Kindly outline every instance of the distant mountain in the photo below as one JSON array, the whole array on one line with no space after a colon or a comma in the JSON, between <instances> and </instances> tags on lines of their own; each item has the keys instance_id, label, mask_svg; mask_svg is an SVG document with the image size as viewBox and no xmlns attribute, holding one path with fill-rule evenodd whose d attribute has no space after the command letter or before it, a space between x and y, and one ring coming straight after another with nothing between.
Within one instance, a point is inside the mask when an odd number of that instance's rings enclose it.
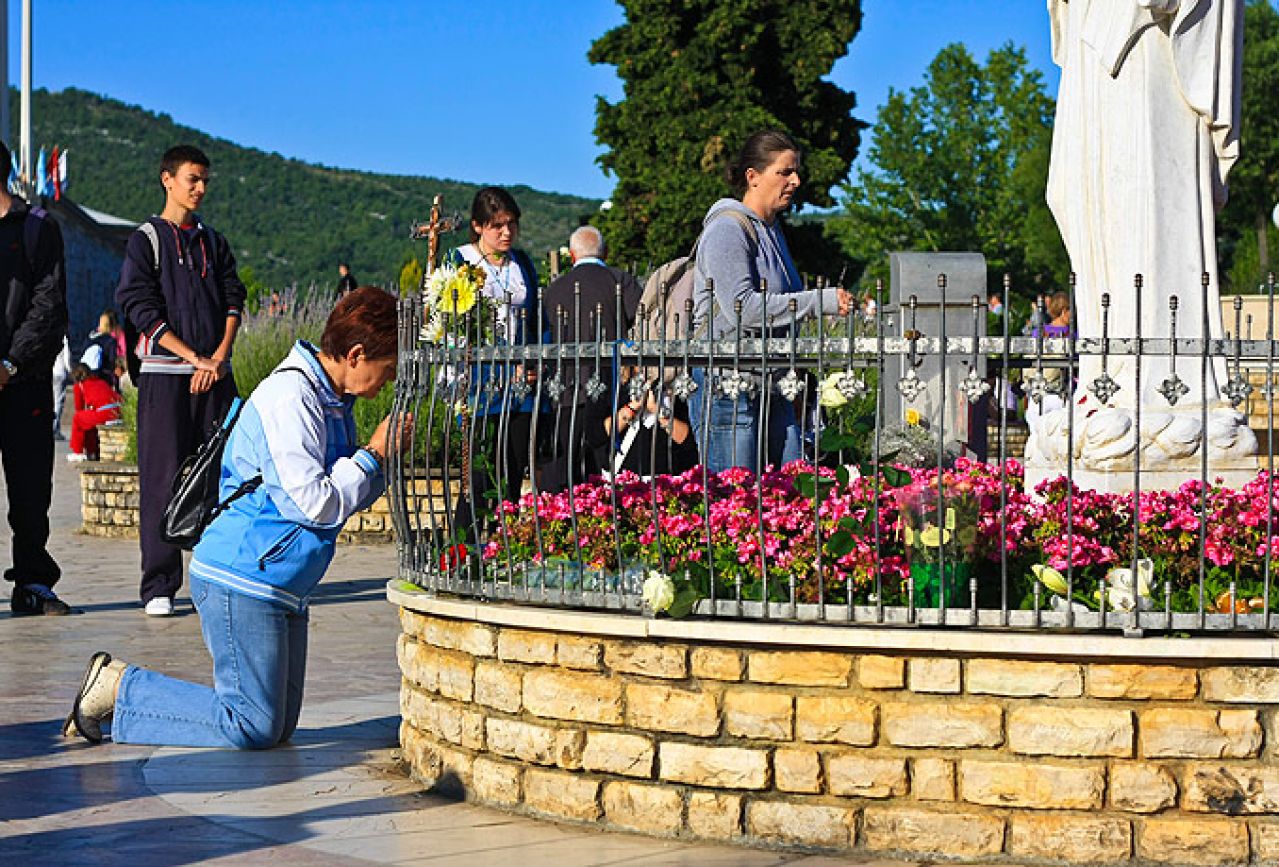
<instances>
[{"instance_id":1,"label":"distant mountain","mask_svg":"<svg viewBox=\"0 0 1279 867\"><path fill-rule=\"evenodd\" d=\"M158 160L167 146L191 142L207 152L213 164L212 188L201 215L229 238L241 265L248 265L270 288L336 284L336 264L345 259L361 282L394 283L403 264L413 255L425 259L425 242L408 241L410 223L428 218L433 195L443 194L446 212L467 212L477 184L419 176L399 176L329 168L242 146L175 123L169 116L76 89L55 92L36 90L33 103L34 141L69 148L70 196L82 205L138 221L162 208L163 194L158 179ZM538 262L550 248L565 244L571 231L598 208L599 201L519 187L510 188L523 211L521 244ZM445 246L463 243L466 239L461 232L445 238ZM14 119L18 118L16 96L11 95Z\"/></svg>"}]
</instances>

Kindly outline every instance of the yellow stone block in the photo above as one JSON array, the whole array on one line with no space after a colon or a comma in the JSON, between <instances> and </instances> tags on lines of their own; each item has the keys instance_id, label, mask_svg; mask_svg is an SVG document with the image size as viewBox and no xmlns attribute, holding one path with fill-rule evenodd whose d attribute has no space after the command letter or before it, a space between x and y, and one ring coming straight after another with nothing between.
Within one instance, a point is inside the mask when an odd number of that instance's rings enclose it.
<instances>
[{"instance_id":1,"label":"yellow stone block","mask_svg":"<svg viewBox=\"0 0 1279 867\"><path fill-rule=\"evenodd\" d=\"M1160 863L1203 865L1207 867L1225 867L1229 865L1243 865L1249 862L1249 837L1247 825L1239 821L1205 819L1152 818L1143 820L1138 838L1137 857Z\"/></svg>"},{"instance_id":2,"label":"yellow stone block","mask_svg":"<svg viewBox=\"0 0 1279 867\"><path fill-rule=\"evenodd\" d=\"M692 676L696 678L729 681L738 681L742 679L744 667L742 655L739 651L724 648L706 647L698 647L691 650L690 659Z\"/></svg>"},{"instance_id":3,"label":"yellow stone block","mask_svg":"<svg viewBox=\"0 0 1279 867\"><path fill-rule=\"evenodd\" d=\"M724 693L724 723L726 734L737 737L785 741L792 740L794 727L794 699L791 695L758 691L730 690Z\"/></svg>"},{"instance_id":4,"label":"yellow stone block","mask_svg":"<svg viewBox=\"0 0 1279 867\"><path fill-rule=\"evenodd\" d=\"M652 776L655 753L655 748L651 739L640 735L590 730L586 735L586 741L580 764L584 770L647 778Z\"/></svg>"},{"instance_id":5,"label":"yellow stone block","mask_svg":"<svg viewBox=\"0 0 1279 867\"><path fill-rule=\"evenodd\" d=\"M763 750L733 747L707 746L670 742L663 742L659 748L659 777L666 780L713 788L757 790L766 788L768 783L768 753Z\"/></svg>"},{"instance_id":6,"label":"yellow stone block","mask_svg":"<svg viewBox=\"0 0 1279 867\"><path fill-rule=\"evenodd\" d=\"M755 651L748 654L748 679L757 682L777 684L808 686L847 686L851 671L853 659L849 655L824 652L784 651Z\"/></svg>"},{"instance_id":7,"label":"yellow stone block","mask_svg":"<svg viewBox=\"0 0 1279 867\"><path fill-rule=\"evenodd\" d=\"M682 797L676 789L652 785L624 782L607 782L603 788L603 806L605 817L611 824L630 830L657 836L674 836L680 832L682 825Z\"/></svg>"},{"instance_id":8,"label":"yellow stone block","mask_svg":"<svg viewBox=\"0 0 1279 867\"><path fill-rule=\"evenodd\" d=\"M704 737L718 735L720 723L717 697L714 692L685 690L659 684L629 683L626 687L626 724L634 728L656 731L675 732Z\"/></svg>"},{"instance_id":9,"label":"yellow stone block","mask_svg":"<svg viewBox=\"0 0 1279 867\"><path fill-rule=\"evenodd\" d=\"M994 856L1002 853L1004 833L1004 819L994 815L966 813L938 813L915 809L905 809L871 806L863 811L863 843L866 848L879 851L898 850L918 855L950 858Z\"/></svg>"},{"instance_id":10,"label":"yellow stone block","mask_svg":"<svg viewBox=\"0 0 1279 867\"><path fill-rule=\"evenodd\" d=\"M981 703L890 702L880 706L880 724L884 741L892 746L909 747L965 748L998 746L1003 742L1002 721L1002 710L998 705Z\"/></svg>"},{"instance_id":11,"label":"yellow stone block","mask_svg":"<svg viewBox=\"0 0 1279 867\"><path fill-rule=\"evenodd\" d=\"M610 641L604 645L604 661L607 668L616 673L634 674L657 678L682 679L688 677L687 646L658 644L646 642L620 642Z\"/></svg>"},{"instance_id":12,"label":"yellow stone block","mask_svg":"<svg viewBox=\"0 0 1279 867\"><path fill-rule=\"evenodd\" d=\"M873 702L861 698L830 696L801 696L796 699L796 735L799 740L811 742L827 742L842 743L857 746L870 746L875 742L877 708Z\"/></svg>"},{"instance_id":13,"label":"yellow stone block","mask_svg":"<svg viewBox=\"0 0 1279 867\"><path fill-rule=\"evenodd\" d=\"M1139 727L1141 755L1151 758L1247 758L1259 755L1264 736L1255 710L1221 710L1198 708L1155 708L1139 712Z\"/></svg>"},{"instance_id":14,"label":"yellow stone block","mask_svg":"<svg viewBox=\"0 0 1279 867\"><path fill-rule=\"evenodd\" d=\"M528 712L541 717L608 724L622 723L622 685L620 681L605 677L554 669L536 669L525 672L523 687L524 707Z\"/></svg>"},{"instance_id":15,"label":"yellow stone block","mask_svg":"<svg viewBox=\"0 0 1279 867\"><path fill-rule=\"evenodd\" d=\"M832 795L872 798L903 797L909 789L905 759L895 758L872 758L857 754L828 755L826 768L827 788Z\"/></svg>"},{"instance_id":16,"label":"yellow stone block","mask_svg":"<svg viewBox=\"0 0 1279 867\"><path fill-rule=\"evenodd\" d=\"M1059 765L967 760L960 760L960 798L968 802L990 806L1042 809L1064 809L1093 810L1100 807L1105 786L1104 766Z\"/></svg>"},{"instance_id":17,"label":"yellow stone block","mask_svg":"<svg viewBox=\"0 0 1279 867\"><path fill-rule=\"evenodd\" d=\"M1028 857L1055 861L1088 864L1112 864L1126 862L1132 855L1132 830L1129 822L1121 819L1063 816L1017 814L1011 818L1011 854L1015 857Z\"/></svg>"},{"instance_id":18,"label":"yellow stone block","mask_svg":"<svg viewBox=\"0 0 1279 867\"><path fill-rule=\"evenodd\" d=\"M600 783L577 774L531 768L525 772L524 791L524 803L530 810L555 817L578 821L594 822L600 818L602 812L599 801Z\"/></svg>"},{"instance_id":19,"label":"yellow stone block","mask_svg":"<svg viewBox=\"0 0 1279 867\"><path fill-rule=\"evenodd\" d=\"M752 801L746 808L746 831L749 836L764 842L830 848L844 848L850 844L857 811L850 808L777 801Z\"/></svg>"},{"instance_id":20,"label":"yellow stone block","mask_svg":"<svg viewBox=\"0 0 1279 867\"><path fill-rule=\"evenodd\" d=\"M1012 752L1026 755L1043 755L1077 757L1132 757L1134 746L1134 726L1131 712L1125 709L1095 708L1063 708L1041 705L1026 705L1010 709L1007 721L1007 743Z\"/></svg>"}]
</instances>

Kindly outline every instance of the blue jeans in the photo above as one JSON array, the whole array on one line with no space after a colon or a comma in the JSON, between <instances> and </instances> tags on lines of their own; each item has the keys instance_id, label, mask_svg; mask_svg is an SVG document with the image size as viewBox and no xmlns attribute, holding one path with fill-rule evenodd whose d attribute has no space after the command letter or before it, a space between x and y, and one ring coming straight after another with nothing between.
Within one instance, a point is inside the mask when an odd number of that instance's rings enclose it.
<instances>
[{"instance_id":1,"label":"blue jeans","mask_svg":"<svg viewBox=\"0 0 1279 867\"><path fill-rule=\"evenodd\" d=\"M689 400L690 424L698 444L702 462L714 473L733 467L742 467L755 472L759 472L758 459L760 453L759 420L759 388L750 394L731 399L715 388L712 395L707 389L707 370L699 368L691 372L699 387ZM777 467L802 457L800 432L793 404L774 392L768 396L767 417L767 432L762 451L766 464ZM709 420L705 412L709 394Z\"/></svg>"},{"instance_id":2,"label":"blue jeans","mask_svg":"<svg viewBox=\"0 0 1279 867\"><path fill-rule=\"evenodd\" d=\"M190 589L200 617L204 639L214 661L214 688L190 683L130 665L119 687L112 725L112 739L118 743L260 749L269 748L288 740L296 727L302 700L307 648L308 612L296 614L278 606L194 577Z\"/></svg>"}]
</instances>

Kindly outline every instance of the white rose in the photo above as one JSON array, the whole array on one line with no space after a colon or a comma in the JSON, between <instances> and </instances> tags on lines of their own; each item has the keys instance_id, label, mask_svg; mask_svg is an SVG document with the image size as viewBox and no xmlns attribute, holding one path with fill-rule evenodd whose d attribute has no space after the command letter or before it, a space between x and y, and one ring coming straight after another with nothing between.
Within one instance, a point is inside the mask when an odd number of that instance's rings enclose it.
<instances>
[{"instance_id":1,"label":"white rose","mask_svg":"<svg viewBox=\"0 0 1279 867\"><path fill-rule=\"evenodd\" d=\"M643 601L648 608L655 612L662 612L668 610L674 602L675 596L675 587L673 582L669 577L654 571L650 571L642 587L642 595Z\"/></svg>"},{"instance_id":2,"label":"white rose","mask_svg":"<svg viewBox=\"0 0 1279 867\"><path fill-rule=\"evenodd\" d=\"M1118 568L1110 570L1105 577L1109 586L1107 593L1107 601L1112 610L1130 612L1134 610L1150 610L1154 608L1152 599L1153 563L1148 557L1137 560L1137 574L1135 582L1132 568Z\"/></svg>"}]
</instances>

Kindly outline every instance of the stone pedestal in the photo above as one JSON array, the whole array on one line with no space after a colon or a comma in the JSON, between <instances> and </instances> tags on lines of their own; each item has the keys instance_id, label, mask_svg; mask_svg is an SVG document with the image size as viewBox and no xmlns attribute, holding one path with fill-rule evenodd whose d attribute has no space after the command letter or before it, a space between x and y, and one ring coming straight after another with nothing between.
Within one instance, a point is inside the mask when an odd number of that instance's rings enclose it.
<instances>
[{"instance_id":1,"label":"stone pedestal","mask_svg":"<svg viewBox=\"0 0 1279 867\"><path fill-rule=\"evenodd\" d=\"M1125 493L1133 491L1136 479L1132 470L1101 471L1077 467L1073 473L1073 482L1078 489L1110 493ZM1202 467L1197 461L1182 464L1162 466L1156 469L1142 469L1140 483L1142 491L1161 490L1175 490L1188 481L1202 478ZM1219 479L1226 487L1239 488L1253 480L1261 468L1256 458L1236 460L1228 464L1210 464L1207 479L1211 483ZM1031 492L1040 482L1064 476L1061 466L1050 466L1040 463L1027 462L1025 466L1026 491Z\"/></svg>"},{"instance_id":2,"label":"stone pedestal","mask_svg":"<svg viewBox=\"0 0 1279 867\"><path fill-rule=\"evenodd\" d=\"M914 329L929 338L939 338L944 331L948 338L985 336L987 275L984 257L978 253L896 253L890 253L891 282L890 289L891 336L903 336L912 326L910 299L915 298ZM986 454L986 400L973 404L966 399L963 384L975 365L971 353L949 353L944 360L944 380L942 356L935 353L922 356L922 362L915 368L905 354L886 358L885 375L886 424L902 424L907 409L918 410L927 429L940 433L946 442L983 459ZM903 394L897 385L913 372L920 385L917 395ZM975 358L976 375L984 380L986 372L985 356ZM938 279L943 273L948 280L944 298ZM972 300L975 295L980 301L975 317Z\"/></svg>"}]
</instances>

